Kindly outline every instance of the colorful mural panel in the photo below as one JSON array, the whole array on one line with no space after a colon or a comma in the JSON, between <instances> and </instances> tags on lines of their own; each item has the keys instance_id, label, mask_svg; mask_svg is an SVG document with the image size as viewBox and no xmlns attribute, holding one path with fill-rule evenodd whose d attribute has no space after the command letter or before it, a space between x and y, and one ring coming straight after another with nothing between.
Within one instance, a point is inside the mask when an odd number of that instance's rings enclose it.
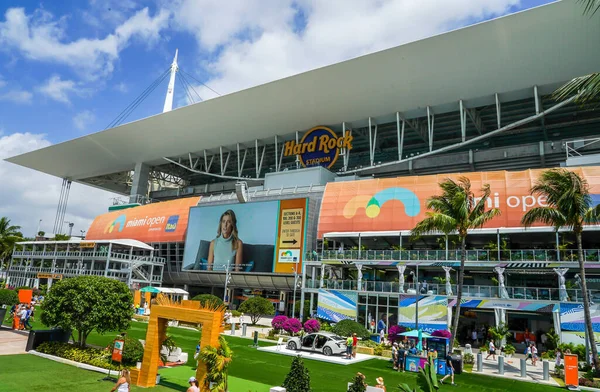
<instances>
[{"instance_id":1,"label":"colorful mural panel","mask_svg":"<svg viewBox=\"0 0 600 392\"><path fill-rule=\"evenodd\" d=\"M317 317L333 322L338 322L345 319L350 319L355 320L357 316L357 293L355 292L328 290L320 289L318 295Z\"/></svg>"}]
</instances>

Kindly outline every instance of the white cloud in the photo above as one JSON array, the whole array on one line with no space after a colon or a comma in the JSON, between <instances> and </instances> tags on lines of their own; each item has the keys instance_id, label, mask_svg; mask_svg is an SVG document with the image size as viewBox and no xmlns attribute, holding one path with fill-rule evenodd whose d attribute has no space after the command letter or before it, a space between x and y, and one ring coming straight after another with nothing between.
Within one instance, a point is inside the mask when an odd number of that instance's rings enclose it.
<instances>
[{"instance_id":1,"label":"white cloud","mask_svg":"<svg viewBox=\"0 0 600 392\"><path fill-rule=\"evenodd\" d=\"M4 101L8 102L29 104L32 102L33 94L27 91L19 89L14 89L6 92L0 93L0 101Z\"/></svg>"},{"instance_id":2,"label":"white cloud","mask_svg":"<svg viewBox=\"0 0 600 392\"><path fill-rule=\"evenodd\" d=\"M7 136L0 136L0 180L3 184L0 188L0 216L7 216L14 224L22 226L24 235L33 236L37 228L38 220L42 219L41 229L47 233L52 232L62 180L51 176L15 165L4 161L5 158L48 146L52 144L41 134L15 133ZM87 230L94 217L107 211L107 207L114 194L74 183L71 188L65 220L75 223L73 234L80 234L80 230Z\"/></svg>"},{"instance_id":3,"label":"white cloud","mask_svg":"<svg viewBox=\"0 0 600 392\"><path fill-rule=\"evenodd\" d=\"M38 88L39 92L59 102L69 104L71 103L69 97L70 94L81 94L82 91L73 80L63 80L57 75L53 75L42 85Z\"/></svg>"},{"instance_id":4,"label":"white cloud","mask_svg":"<svg viewBox=\"0 0 600 392\"><path fill-rule=\"evenodd\" d=\"M118 58L119 53L135 38L150 45L159 38L160 31L168 26L170 12L163 9L151 17L148 8L142 9L126 20L115 29L113 33L107 35L103 38L81 38L71 41L67 39L66 18L56 19L48 12L39 9L28 16L23 8L9 8L5 14L5 21L0 23L0 44L6 50L17 49L28 59L64 64L71 67L85 79L94 80L102 76L106 76L113 72L115 62Z\"/></svg>"},{"instance_id":5,"label":"white cloud","mask_svg":"<svg viewBox=\"0 0 600 392\"><path fill-rule=\"evenodd\" d=\"M123 93L127 93L129 90L128 86L123 82L116 84L114 87L115 90L120 92Z\"/></svg>"},{"instance_id":6,"label":"white cloud","mask_svg":"<svg viewBox=\"0 0 600 392\"><path fill-rule=\"evenodd\" d=\"M182 0L174 11L174 25L195 35L200 47L213 53L214 57L200 65L214 75L207 83L221 93L228 93L323 66L428 37L477 20L505 14L513 7L519 4L521 0L494 0L484 1L462 0L447 0L442 2L435 0L380 0L375 2L366 0L330 0L326 1L306 0L241 0L228 3L228 7L222 7L220 1L204 1ZM201 97L214 97L215 94L199 86ZM302 28L298 28L298 20L303 21Z\"/></svg>"},{"instance_id":7,"label":"white cloud","mask_svg":"<svg viewBox=\"0 0 600 392\"><path fill-rule=\"evenodd\" d=\"M96 118L96 117L93 112L92 112L88 110L85 110L81 112L74 116L73 121L74 124L77 129L81 131L85 131L91 124L95 122Z\"/></svg>"}]
</instances>

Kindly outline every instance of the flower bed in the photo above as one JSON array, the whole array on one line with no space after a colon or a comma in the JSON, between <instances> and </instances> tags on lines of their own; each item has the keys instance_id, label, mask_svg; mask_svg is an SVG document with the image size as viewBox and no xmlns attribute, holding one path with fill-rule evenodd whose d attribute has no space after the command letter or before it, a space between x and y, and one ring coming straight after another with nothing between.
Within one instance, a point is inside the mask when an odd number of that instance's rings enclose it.
<instances>
[{"instance_id":1,"label":"flower bed","mask_svg":"<svg viewBox=\"0 0 600 392\"><path fill-rule=\"evenodd\" d=\"M83 349L67 343L55 342L46 342L37 347L36 351L42 353L59 357L77 362L86 364L105 369L118 370L122 367L118 364L111 365L110 361L111 353L112 352L89 347Z\"/></svg>"}]
</instances>

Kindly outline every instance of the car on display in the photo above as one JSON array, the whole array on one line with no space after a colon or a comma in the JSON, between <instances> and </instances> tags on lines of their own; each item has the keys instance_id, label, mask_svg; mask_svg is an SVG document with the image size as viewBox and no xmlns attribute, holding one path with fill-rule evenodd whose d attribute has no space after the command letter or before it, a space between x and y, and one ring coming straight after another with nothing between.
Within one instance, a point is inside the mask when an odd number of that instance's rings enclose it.
<instances>
[{"instance_id":1,"label":"car on display","mask_svg":"<svg viewBox=\"0 0 600 392\"><path fill-rule=\"evenodd\" d=\"M300 350L321 353L328 356L345 353L346 351L346 339L329 332L319 332L317 333L312 333L299 337L293 337L288 340L287 344L287 348L291 350Z\"/></svg>"}]
</instances>

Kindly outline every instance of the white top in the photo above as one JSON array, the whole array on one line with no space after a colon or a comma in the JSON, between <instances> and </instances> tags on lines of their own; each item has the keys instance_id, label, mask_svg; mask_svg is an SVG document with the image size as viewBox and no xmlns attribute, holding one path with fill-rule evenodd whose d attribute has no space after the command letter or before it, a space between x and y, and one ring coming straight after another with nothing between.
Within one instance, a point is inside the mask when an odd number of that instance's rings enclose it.
<instances>
[{"instance_id":1,"label":"white top","mask_svg":"<svg viewBox=\"0 0 600 392\"><path fill-rule=\"evenodd\" d=\"M495 349L494 343L491 341L489 343L489 350L491 350Z\"/></svg>"},{"instance_id":2,"label":"white top","mask_svg":"<svg viewBox=\"0 0 600 392\"><path fill-rule=\"evenodd\" d=\"M198 387L194 385L194 386L189 387L187 391L192 392L200 392L199 388Z\"/></svg>"},{"instance_id":3,"label":"white top","mask_svg":"<svg viewBox=\"0 0 600 392\"><path fill-rule=\"evenodd\" d=\"M531 354L532 354L532 350L531 347L527 347L527 351L526 351L528 355Z\"/></svg>"},{"instance_id":4,"label":"white top","mask_svg":"<svg viewBox=\"0 0 600 392\"><path fill-rule=\"evenodd\" d=\"M125 383L120 384L117 390L117 392L129 392L129 384L127 382L123 382Z\"/></svg>"}]
</instances>

